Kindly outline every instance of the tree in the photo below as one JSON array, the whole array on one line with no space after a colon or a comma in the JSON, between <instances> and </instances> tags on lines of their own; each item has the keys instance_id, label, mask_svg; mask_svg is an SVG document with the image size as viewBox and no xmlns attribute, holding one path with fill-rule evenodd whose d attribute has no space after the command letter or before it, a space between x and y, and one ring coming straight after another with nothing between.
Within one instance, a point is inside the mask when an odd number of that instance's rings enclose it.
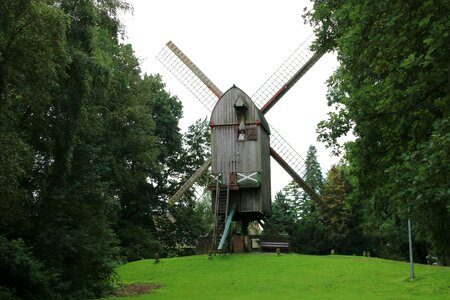
<instances>
[{"instance_id":1,"label":"tree","mask_svg":"<svg viewBox=\"0 0 450 300\"><path fill-rule=\"evenodd\" d=\"M318 203L307 194L299 189L298 185L295 184L297 201L296 202L298 214L295 224L293 227L291 236L293 248L298 252L312 254L322 254L326 253L327 249L325 246L324 231L320 218L320 212L318 209ZM322 186L324 181L321 168L318 160L316 146L310 145L307 152L305 163L304 181L308 184L320 195Z\"/></svg>"},{"instance_id":2,"label":"tree","mask_svg":"<svg viewBox=\"0 0 450 300\"><path fill-rule=\"evenodd\" d=\"M437 253L445 263L450 259L450 232L442 230L449 226L450 219L448 182L449 168L448 159L450 98L448 72L449 19L450 3L430 0L418 3L382 1L350 1L316 0L312 10L306 13L305 18L314 27L317 39L314 47L320 51L336 51L341 65L328 81L329 91L328 96L329 104L337 106L337 112L330 113L329 119L320 123L318 129L320 139L332 147L339 146L337 139L352 130L356 140L346 146L348 160L358 181L360 196L371 201L376 201L390 213L385 217L396 221L390 223L400 231L410 212L415 225L414 230L420 239L429 241L429 247Z\"/></svg>"},{"instance_id":3,"label":"tree","mask_svg":"<svg viewBox=\"0 0 450 300\"><path fill-rule=\"evenodd\" d=\"M0 5L0 13L2 17L0 24L0 199L0 232L9 237L16 238L27 232L31 225L27 220L30 213L30 207L34 201L32 196L29 192L32 171L36 160L39 161L39 153L35 153L30 145L31 141L37 144L38 149L42 147L43 141L48 138L47 133L40 130L45 126L46 114L51 105L53 93L59 84L59 77L65 76L65 69L69 61L65 40L66 20L65 15L54 6L48 5L46 1L3 1Z\"/></svg>"},{"instance_id":4,"label":"tree","mask_svg":"<svg viewBox=\"0 0 450 300\"><path fill-rule=\"evenodd\" d=\"M186 254L184 250L195 247L198 237L209 232L212 221L211 201L207 189L207 185L209 175L207 171L197 182L197 186L198 191L203 190L203 195L196 193L192 187L176 204L162 206L157 218L158 238L163 246L166 255L179 255ZM173 166L172 172L168 174L171 181L172 195L180 185L186 181L210 156L210 132L208 119L199 119L189 126L187 132L183 135L181 144L183 149L178 153Z\"/></svg>"},{"instance_id":5,"label":"tree","mask_svg":"<svg viewBox=\"0 0 450 300\"><path fill-rule=\"evenodd\" d=\"M23 265L40 276L31 277L27 290L34 289L33 298L78 298L83 299L101 296L111 285L118 254L118 241L111 225L116 223L118 210L133 210L126 203L126 195L137 195L142 199L149 194L148 178L155 178L163 168L157 161L165 154L176 155L180 142L177 121L181 114L181 105L163 90L163 85L158 76L141 77L139 66L130 46L119 44L120 24L116 13L128 6L121 1L57 1L24 0L20 1L5 1L1 3L0 40L0 183L1 209L0 234L8 239L2 244L16 247L28 261ZM16 296L28 298L26 286L9 281L7 286ZM2 267L2 271L16 268L15 259L11 256ZM152 192L150 199L158 199Z\"/></svg>"},{"instance_id":6,"label":"tree","mask_svg":"<svg viewBox=\"0 0 450 300\"><path fill-rule=\"evenodd\" d=\"M116 120L123 128L127 127L131 131L146 126L145 119L135 112L137 108L134 97L128 98L125 87L134 70L124 76L122 69L128 67L129 62L126 51L118 45L117 36L118 32L105 25L109 18L114 23L114 12L120 8L121 2L63 1L55 5L66 17L70 25L66 28L65 34L70 61L66 68L66 75L58 78L58 88L53 92L50 105L46 114L45 126L41 129L47 136L46 147L39 152L41 162L36 168L37 174L32 192L36 196L35 227L35 236L32 240L36 256L45 262L47 268L54 269L59 279L52 285L55 292L68 298L87 298L100 296L109 289L118 253L117 240L111 226L115 222L119 204L116 191L113 187L113 162L119 159L126 161L126 155L118 156L112 147L119 137L108 139L109 129L109 121ZM112 12L106 16L103 12L106 10ZM140 136L135 139L146 139Z\"/></svg>"},{"instance_id":7,"label":"tree","mask_svg":"<svg viewBox=\"0 0 450 300\"><path fill-rule=\"evenodd\" d=\"M324 227L329 244L334 249L340 248L347 238L349 231L350 208L346 202L346 188L342 170L334 164L330 169L327 175L327 179L322 191L320 206L321 216Z\"/></svg>"},{"instance_id":8,"label":"tree","mask_svg":"<svg viewBox=\"0 0 450 300\"><path fill-rule=\"evenodd\" d=\"M298 187L296 183L291 182L290 184L285 187L281 191L276 193L272 208L272 216L268 219L268 223L267 230L269 233L280 234L286 233L288 234L292 234L293 227L298 217L298 202L297 204L299 198Z\"/></svg>"},{"instance_id":9,"label":"tree","mask_svg":"<svg viewBox=\"0 0 450 300\"><path fill-rule=\"evenodd\" d=\"M305 163L305 168L304 179L306 183L314 189L317 194L320 194L324 181L321 167L318 161L317 151L316 146L310 145L307 152ZM313 199L306 193L302 192L300 208L300 214L302 218L306 217L314 213L316 206Z\"/></svg>"},{"instance_id":10,"label":"tree","mask_svg":"<svg viewBox=\"0 0 450 300\"><path fill-rule=\"evenodd\" d=\"M110 132L109 139L114 142L112 149L116 152L113 157L113 182L120 204L119 219L115 229L119 237L122 256L128 260L154 257L156 253L162 252L154 219L155 214L160 215L166 208L166 200L173 190L169 177L177 172L180 167L175 157L181 152L181 137L178 126L178 121L181 116L181 104L179 100L164 90L164 84L159 75L145 75L141 81L139 66L129 47L126 54L133 63L129 68L133 70L132 74L127 68L124 78L131 77L127 85L133 88L125 97L133 99L131 104L121 101L120 110L124 112L120 114L112 114L111 124L107 127L114 129Z\"/></svg>"},{"instance_id":11,"label":"tree","mask_svg":"<svg viewBox=\"0 0 450 300\"><path fill-rule=\"evenodd\" d=\"M319 193L322 186L324 182L324 180L321 167L318 161L317 149L314 145L310 145L308 149L305 161L305 174L304 178L307 183L318 193Z\"/></svg>"},{"instance_id":12,"label":"tree","mask_svg":"<svg viewBox=\"0 0 450 300\"><path fill-rule=\"evenodd\" d=\"M55 278L51 271L44 269L44 264L36 259L31 252L26 246L23 240L8 240L0 235L0 255L2 259L0 261L0 299L13 299L16 297L22 299L50 299L56 296L52 291L51 287L51 283Z\"/></svg>"}]
</instances>

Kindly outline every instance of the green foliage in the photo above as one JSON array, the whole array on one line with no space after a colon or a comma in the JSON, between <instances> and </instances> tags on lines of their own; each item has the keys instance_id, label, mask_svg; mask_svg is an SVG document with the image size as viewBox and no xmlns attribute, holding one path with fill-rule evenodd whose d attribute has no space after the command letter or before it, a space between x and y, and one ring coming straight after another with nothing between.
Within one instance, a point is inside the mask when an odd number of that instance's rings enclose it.
<instances>
[{"instance_id":1,"label":"green foliage","mask_svg":"<svg viewBox=\"0 0 450 300\"><path fill-rule=\"evenodd\" d=\"M317 37L315 48L321 51L336 51L341 66L328 81L329 91L328 96L329 104L336 106L337 112L331 113L329 119L320 123L318 129L319 137L337 152L342 150L339 139L351 130L356 139L346 145L346 155L357 183L356 191L365 209L365 218L371 226L370 234L376 237L381 248L396 244L401 248L400 243L393 240L395 234L385 235L387 227L393 233L403 231L409 211L413 221L416 241L427 245L429 252L439 254L443 262L448 262L450 255L450 233L442 228L448 228L450 220L448 178L450 166L449 161L449 133L450 93L448 54L450 19L450 4L446 2L429 0L418 3L383 1L350 1L316 0L313 9L305 14L307 21L313 25Z\"/></svg>"},{"instance_id":2,"label":"green foliage","mask_svg":"<svg viewBox=\"0 0 450 300\"><path fill-rule=\"evenodd\" d=\"M117 233L121 242L121 252L124 258L128 261L132 261L139 260L145 258L154 258L156 254L162 253L162 247L154 235L154 230L147 229L142 225L136 225L129 222L123 222L118 226Z\"/></svg>"},{"instance_id":3,"label":"green foliage","mask_svg":"<svg viewBox=\"0 0 450 300\"><path fill-rule=\"evenodd\" d=\"M324 180L321 167L318 161L317 149L314 145L310 145L307 152L306 156L305 165L305 174L304 178L305 182L313 188L318 193L320 193L320 188L321 190Z\"/></svg>"},{"instance_id":4,"label":"green foliage","mask_svg":"<svg viewBox=\"0 0 450 300\"><path fill-rule=\"evenodd\" d=\"M328 172L326 183L322 189L320 207L320 212L327 239L332 249L340 250L342 244L346 241L349 231L349 221L351 212L349 206L346 202L346 192L343 172L337 166L333 165Z\"/></svg>"},{"instance_id":5,"label":"green foliage","mask_svg":"<svg viewBox=\"0 0 450 300\"><path fill-rule=\"evenodd\" d=\"M319 196L324 183L324 180L322 170L320 165L318 161L317 151L316 146L310 145L306 154L305 167L304 179L307 184L314 189ZM311 196L304 192L301 192L301 199L299 207L300 209L300 217L314 219L314 215L316 208L317 204L311 197Z\"/></svg>"},{"instance_id":6,"label":"green foliage","mask_svg":"<svg viewBox=\"0 0 450 300\"><path fill-rule=\"evenodd\" d=\"M302 253L317 254L326 254L328 250L323 223L320 218L320 212L318 209L318 205L309 195L302 191L296 183L292 182L276 195L272 210L273 214L269 221L269 228L276 233L289 233L294 251ZM311 144L306 155L304 180L308 184L319 194L324 183L322 172L317 155L317 149Z\"/></svg>"},{"instance_id":7,"label":"green foliage","mask_svg":"<svg viewBox=\"0 0 450 300\"><path fill-rule=\"evenodd\" d=\"M187 132L183 137L183 150L179 159L182 161L183 169L184 174L185 172L185 180L189 178L211 155L211 140L209 124L209 120L207 118L196 120L194 124L190 125ZM207 178L203 178L202 182L206 183Z\"/></svg>"},{"instance_id":8,"label":"green foliage","mask_svg":"<svg viewBox=\"0 0 450 300\"><path fill-rule=\"evenodd\" d=\"M172 206L169 206L166 212L156 217L156 225L158 229L158 238L162 245L165 252L161 253L165 256L174 256L191 255L195 253L196 242L200 236L206 234L210 231L212 222L212 215L209 197L200 201L184 196L183 200Z\"/></svg>"},{"instance_id":9,"label":"green foliage","mask_svg":"<svg viewBox=\"0 0 450 300\"><path fill-rule=\"evenodd\" d=\"M292 246L295 252L307 254L321 255L325 255L330 253L330 249L332 248L329 244L326 237L326 232L323 223L318 220L320 215L318 210L312 215L305 216L298 220L294 226L291 237Z\"/></svg>"},{"instance_id":10,"label":"green foliage","mask_svg":"<svg viewBox=\"0 0 450 300\"><path fill-rule=\"evenodd\" d=\"M292 233L292 229L297 219L297 215L298 207L296 202L297 198L288 197L291 192L291 187L295 184L291 183L291 184L287 186L281 191L276 194L274 201L272 205L272 216L268 220L268 224L265 233L274 234L283 234L287 233L290 234Z\"/></svg>"},{"instance_id":11,"label":"green foliage","mask_svg":"<svg viewBox=\"0 0 450 300\"><path fill-rule=\"evenodd\" d=\"M22 240L9 240L0 235L0 299L49 299L55 296L52 292L51 284L55 282L57 278L52 274L44 270L44 265L35 259L30 251Z\"/></svg>"},{"instance_id":12,"label":"green foliage","mask_svg":"<svg viewBox=\"0 0 450 300\"><path fill-rule=\"evenodd\" d=\"M201 199L196 199L197 195L192 190L187 192L177 204L171 206L161 205L153 215L156 221L157 237L163 247L163 251L162 255L170 256L192 254L199 236L204 235L209 232L212 222L211 201L206 189L209 174L206 172L197 183L206 192ZM166 200L175 193L177 188L189 178L210 156L210 133L208 119L197 120L194 124L190 125L180 141L181 150L174 155L169 167L165 170L166 177L161 179L166 181L167 188L165 192L159 194L167 195Z\"/></svg>"},{"instance_id":13,"label":"green foliage","mask_svg":"<svg viewBox=\"0 0 450 300\"><path fill-rule=\"evenodd\" d=\"M173 187L166 178L181 171L181 164L177 160L182 147L178 124L182 111L181 103L164 90L160 76L142 75L131 46L118 44L118 35L122 33L117 13L130 7L122 1L71 1L18 0L0 3L0 153L0 234L8 239L1 244L6 246L11 240L23 265L23 281L7 282L3 276L0 282L2 295L23 295L36 287L36 295L26 295L25 299L39 299L46 288L53 295L44 298L84 299L97 297L109 290L120 253L134 259L153 256L160 248L151 212L165 206L164 197L172 193ZM15 266L17 258L5 255L5 266ZM41 282L42 291L37 289L34 280ZM23 245L14 241L19 238L23 240Z\"/></svg>"}]
</instances>

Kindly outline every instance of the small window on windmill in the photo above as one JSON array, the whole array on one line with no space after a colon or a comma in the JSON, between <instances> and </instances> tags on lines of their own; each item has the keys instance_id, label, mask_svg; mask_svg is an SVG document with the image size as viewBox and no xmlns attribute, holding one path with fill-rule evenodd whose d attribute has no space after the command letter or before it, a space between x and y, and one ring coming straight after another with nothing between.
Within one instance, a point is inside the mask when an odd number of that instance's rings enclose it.
<instances>
[{"instance_id":1,"label":"small window on windmill","mask_svg":"<svg viewBox=\"0 0 450 300\"><path fill-rule=\"evenodd\" d=\"M246 113L248 108L247 107L243 98L239 97L234 105L239 122L238 133L238 141L246 141L247 139L247 132L245 126Z\"/></svg>"},{"instance_id":2,"label":"small window on windmill","mask_svg":"<svg viewBox=\"0 0 450 300\"><path fill-rule=\"evenodd\" d=\"M238 141L246 141L247 139L247 137L245 129L240 129L239 127L238 134Z\"/></svg>"}]
</instances>

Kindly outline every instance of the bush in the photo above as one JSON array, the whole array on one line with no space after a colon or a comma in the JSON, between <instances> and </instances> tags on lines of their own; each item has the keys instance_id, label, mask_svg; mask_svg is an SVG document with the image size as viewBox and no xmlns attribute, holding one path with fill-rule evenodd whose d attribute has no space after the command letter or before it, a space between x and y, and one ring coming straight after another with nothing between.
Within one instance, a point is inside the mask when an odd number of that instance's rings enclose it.
<instances>
[{"instance_id":1,"label":"bush","mask_svg":"<svg viewBox=\"0 0 450 300\"><path fill-rule=\"evenodd\" d=\"M51 282L54 278L54 275L43 270L43 264L35 258L22 240L9 240L0 235L0 299L54 299L51 289Z\"/></svg>"},{"instance_id":2,"label":"bush","mask_svg":"<svg viewBox=\"0 0 450 300\"><path fill-rule=\"evenodd\" d=\"M147 229L141 226L128 223L124 223L118 231L118 235L120 239L121 243L121 255L125 257L127 261L133 261L137 260L150 258L154 258L156 253L162 254L161 244L155 239L153 237L152 233Z\"/></svg>"}]
</instances>

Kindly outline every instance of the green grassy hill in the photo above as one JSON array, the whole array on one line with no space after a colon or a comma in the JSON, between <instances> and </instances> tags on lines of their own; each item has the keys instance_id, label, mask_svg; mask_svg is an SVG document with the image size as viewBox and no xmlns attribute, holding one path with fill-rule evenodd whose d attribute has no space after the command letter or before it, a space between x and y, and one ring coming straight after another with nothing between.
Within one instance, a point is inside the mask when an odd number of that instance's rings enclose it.
<instances>
[{"instance_id":1,"label":"green grassy hill","mask_svg":"<svg viewBox=\"0 0 450 300\"><path fill-rule=\"evenodd\" d=\"M450 299L450 268L420 265L415 265L416 281L409 282L409 264L402 262L352 256L327 256L287 255L277 256L273 254L249 254L247 255L231 255L217 256L212 260L208 260L206 256L198 256L164 259L157 265L151 260L138 261L121 266L118 271L124 284L141 283L156 283L164 286L148 294L123 298L109 298L113 299L171 299L227 299L345 299Z\"/></svg>"}]
</instances>

